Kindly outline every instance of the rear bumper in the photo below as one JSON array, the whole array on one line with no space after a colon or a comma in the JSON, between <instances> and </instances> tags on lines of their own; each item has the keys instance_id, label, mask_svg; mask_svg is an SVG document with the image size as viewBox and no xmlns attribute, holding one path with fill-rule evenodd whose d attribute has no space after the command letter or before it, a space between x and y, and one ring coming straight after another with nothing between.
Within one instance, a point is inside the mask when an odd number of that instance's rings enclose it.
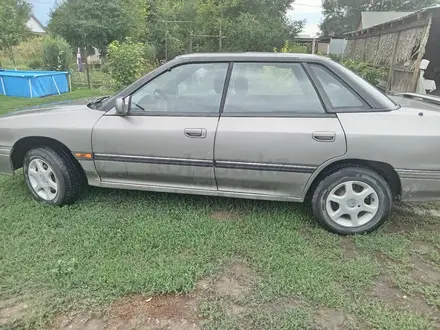
<instances>
[{"instance_id":1,"label":"rear bumper","mask_svg":"<svg viewBox=\"0 0 440 330\"><path fill-rule=\"evenodd\" d=\"M6 174L13 175L14 173L12 166L10 157L11 149L12 148L0 146L0 174Z\"/></svg>"},{"instance_id":2,"label":"rear bumper","mask_svg":"<svg viewBox=\"0 0 440 330\"><path fill-rule=\"evenodd\" d=\"M433 171L411 170L396 170L401 180L402 190L402 201L415 201L419 202L428 201L440 201L440 171Z\"/></svg>"}]
</instances>

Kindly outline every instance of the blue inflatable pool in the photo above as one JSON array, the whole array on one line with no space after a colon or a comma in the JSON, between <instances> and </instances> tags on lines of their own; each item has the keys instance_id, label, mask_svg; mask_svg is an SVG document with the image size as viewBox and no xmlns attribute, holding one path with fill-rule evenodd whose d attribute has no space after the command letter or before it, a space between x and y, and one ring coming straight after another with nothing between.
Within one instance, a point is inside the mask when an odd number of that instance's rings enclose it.
<instances>
[{"instance_id":1,"label":"blue inflatable pool","mask_svg":"<svg viewBox=\"0 0 440 330\"><path fill-rule=\"evenodd\" d=\"M8 96L31 98L43 97L45 96L65 93L69 91L69 72L47 71L24 71L2 70L0 72L0 94Z\"/></svg>"}]
</instances>

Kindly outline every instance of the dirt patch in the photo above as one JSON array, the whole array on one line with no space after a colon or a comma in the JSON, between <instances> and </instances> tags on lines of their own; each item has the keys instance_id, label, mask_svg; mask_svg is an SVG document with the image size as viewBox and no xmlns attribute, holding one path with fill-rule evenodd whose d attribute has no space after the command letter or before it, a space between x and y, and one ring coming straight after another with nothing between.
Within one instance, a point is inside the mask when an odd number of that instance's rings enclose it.
<instances>
[{"instance_id":1,"label":"dirt patch","mask_svg":"<svg viewBox=\"0 0 440 330\"><path fill-rule=\"evenodd\" d=\"M320 329L331 330L340 330L345 329L344 322L345 324L346 317L344 313L335 309L329 308L323 308L318 310L315 319Z\"/></svg>"},{"instance_id":2,"label":"dirt patch","mask_svg":"<svg viewBox=\"0 0 440 330\"><path fill-rule=\"evenodd\" d=\"M246 295L250 290L252 282L252 278L251 271L246 265L240 264L233 264L214 284L214 290L218 295L223 296L228 296L234 298L240 298Z\"/></svg>"},{"instance_id":3,"label":"dirt patch","mask_svg":"<svg viewBox=\"0 0 440 330\"><path fill-rule=\"evenodd\" d=\"M341 238L340 242L340 246L343 251L343 254L344 258L349 259L357 258L358 254L355 242L351 239L346 237L347 238Z\"/></svg>"},{"instance_id":4,"label":"dirt patch","mask_svg":"<svg viewBox=\"0 0 440 330\"><path fill-rule=\"evenodd\" d=\"M228 221L235 220L238 218L238 214L235 213L231 211L216 211L210 215L211 218L218 221Z\"/></svg>"},{"instance_id":5,"label":"dirt patch","mask_svg":"<svg viewBox=\"0 0 440 330\"><path fill-rule=\"evenodd\" d=\"M245 312L249 310L249 309L243 306L233 303L229 303L226 309L226 312L228 316L232 318L243 315Z\"/></svg>"},{"instance_id":6,"label":"dirt patch","mask_svg":"<svg viewBox=\"0 0 440 330\"><path fill-rule=\"evenodd\" d=\"M5 300L0 300L0 325L4 325L9 323L13 323L24 318L24 317L32 312L31 306L31 302L27 301L21 301L17 299L9 299Z\"/></svg>"},{"instance_id":7,"label":"dirt patch","mask_svg":"<svg viewBox=\"0 0 440 330\"><path fill-rule=\"evenodd\" d=\"M295 297L285 297L276 300L267 304L263 305L262 310L266 312L276 312L274 313L281 312L296 309L302 306L303 305L299 299Z\"/></svg>"},{"instance_id":8,"label":"dirt patch","mask_svg":"<svg viewBox=\"0 0 440 330\"><path fill-rule=\"evenodd\" d=\"M385 273L380 274L373 287L371 291L371 295L391 305L397 309L404 310L409 310L414 311L423 315L430 315L434 311L423 299L416 295L408 295L392 284L390 277Z\"/></svg>"},{"instance_id":9,"label":"dirt patch","mask_svg":"<svg viewBox=\"0 0 440 330\"><path fill-rule=\"evenodd\" d=\"M72 315L61 315L57 320L54 329L61 330L104 330L106 326L106 321L101 318L95 318L91 315L87 313L80 313Z\"/></svg>"},{"instance_id":10,"label":"dirt patch","mask_svg":"<svg viewBox=\"0 0 440 330\"><path fill-rule=\"evenodd\" d=\"M397 203L393 208L393 213L392 220L389 225L385 227L385 232L411 232L418 228L423 227L424 230L438 230L438 225L437 218L440 218L440 210L429 208L425 208L419 204L403 203ZM427 219L427 217L431 217L431 219Z\"/></svg>"},{"instance_id":11,"label":"dirt patch","mask_svg":"<svg viewBox=\"0 0 440 330\"><path fill-rule=\"evenodd\" d=\"M411 212L420 216L427 216L425 215L436 217L440 217L440 211L435 209L428 209L417 207L413 207L412 209L411 207Z\"/></svg>"},{"instance_id":12,"label":"dirt patch","mask_svg":"<svg viewBox=\"0 0 440 330\"><path fill-rule=\"evenodd\" d=\"M175 330L200 330L203 320L199 319L198 306L202 298L212 294L230 298L226 312L231 316L241 315L248 310L232 300L240 299L250 291L252 277L251 271L245 264L235 263L226 269L218 279L212 278L199 280L195 292L189 295L166 295L149 297L140 295L134 295L116 301L109 307L104 315L97 317L87 313L79 313L72 315L61 314L55 323L54 330L153 330L166 329Z\"/></svg>"},{"instance_id":13,"label":"dirt patch","mask_svg":"<svg viewBox=\"0 0 440 330\"><path fill-rule=\"evenodd\" d=\"M194 298L189 296L167 295L162 296L157 296L150 299L143 296L135 296L123 299L111 306L107 323L107 329L112 330L149 329L175 329L188 330L199 329L197 314L197 306Z\"/></svg>"},{"instance_id":14,"label":"dirt patch","mask_svg":"<svg viewBox=\"0 0 440 330\"><path fill-rule=\"evenodd\" d=\"M433 245L427 242L423 241L415 241L411 243L414 249L418 254L425 255L429 254L431 252L436 250L436 247Z\"/></svg>"},{"instance_id":15,"label":"dirt patch","mask_svg":"<svg viewBox=\"0 0 440 330\"><path fill-rule=\"evenodd\" d=\"M212 283L210 279L207 279L205 278L198 281L196 287L196 291L202 291L210 289L210 288L212 285Z\"/></svg>"},{"instance_id":16,"label":"dirt patch","mask_svg":"<svg viewBox=\"0 0 440 330\"><path fill-rule=\"evenodd\" d=\"M53 329L62 330L156 330L162 329L181 330L196 330L200 329L197 313L197 309L195 298L190 296L169 295L150 297L150 298L138 295L119 300L109 307L105 317L95 318L86 313L82 313L71 316L62 315L58 319Z\"/></svg>"},{"instance_id":17,"label":"dirt patch","mask_svg":"<svg viewBox=\"0 0 440 330\"><path fill-rule=\"evenodd\" d=\"M440 282L440 269L434 267L426 263L421 260L417 259L412 262L413 268L410 275L413 280L427 284L436 284Z\"/></svg>"}]
</instances>

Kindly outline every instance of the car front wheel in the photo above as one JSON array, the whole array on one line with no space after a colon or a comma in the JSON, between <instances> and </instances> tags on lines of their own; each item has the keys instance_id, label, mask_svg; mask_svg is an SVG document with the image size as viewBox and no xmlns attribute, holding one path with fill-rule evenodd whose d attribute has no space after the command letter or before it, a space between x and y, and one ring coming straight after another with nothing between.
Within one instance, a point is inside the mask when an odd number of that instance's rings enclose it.
<instances>
[{"instance_id":1,"label":"car front wheel","mask_svg":"<svg viewBox=\"0 0 440 330\"><path fill-rule=\"evenodd\" d=\"M71 157L63 151L58 149L54 149L46 146L42 146L31 150L25 155L23 170L24 168L24 173L25 181L30 191L37 200L49 204L60 206L75 202L79 196L82 185L82 178L77 167Z\"/></svg>"},{"instance_id":2,"label":"car front wheel","mask_svg":"<svg viewBox=\"0 0 440 330\"><path fill-rule=\"evenodd\" d=\"M361 167L345 167L327 176L320 182L315 191L313 196L312 203L313 210L319 222L323 227L332 232L341 235L362 234L370 232L375 230L383 224L388 218L391 212L392 196L390 188L386 181L376 172L367 168Z\"/></svg>"}]
</instances>

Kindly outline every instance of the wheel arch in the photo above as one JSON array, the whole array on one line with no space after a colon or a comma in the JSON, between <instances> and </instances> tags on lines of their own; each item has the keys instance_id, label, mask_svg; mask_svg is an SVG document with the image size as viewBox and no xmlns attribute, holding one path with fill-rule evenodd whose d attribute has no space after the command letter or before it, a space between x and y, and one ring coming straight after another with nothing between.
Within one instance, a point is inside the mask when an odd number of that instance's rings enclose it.
<instances>
[{"instance_id":1,"label":"wheel arch","mask_svg":"<svg viewBox=\"0 0 440 330\"><path fill-rule=\"evenodd\" d=\"M67 146L61 142L55 139L47 137L41 136L30 136L19 139L14 145L11 152L11 160L12 166L14 171L23 167L23 164L26 153L30 150L38 147L39 146L47 146L59 151L63 152L66 156L70 158L80 171L84 174L84 170L78 161L73 155L71 150Z\"/></svg>"},{"instance_id":2,"label":"wheel arch","mask_svg":"<svg viewBox=\"0 0 440 330\"><path fill-rule=\"evenodd\" d=\"M373 170L383 177L390 187L394 199L400 199L402 191L401 181L396 171L393 166L389 164L384 162L361 159L342 159L329 164L319 171L312 181L306 189L305 200L310 201L315 190L321 180L328 175L337 171L342 168L353 166L362 166Z\"/></svg>"}]
</instances>

